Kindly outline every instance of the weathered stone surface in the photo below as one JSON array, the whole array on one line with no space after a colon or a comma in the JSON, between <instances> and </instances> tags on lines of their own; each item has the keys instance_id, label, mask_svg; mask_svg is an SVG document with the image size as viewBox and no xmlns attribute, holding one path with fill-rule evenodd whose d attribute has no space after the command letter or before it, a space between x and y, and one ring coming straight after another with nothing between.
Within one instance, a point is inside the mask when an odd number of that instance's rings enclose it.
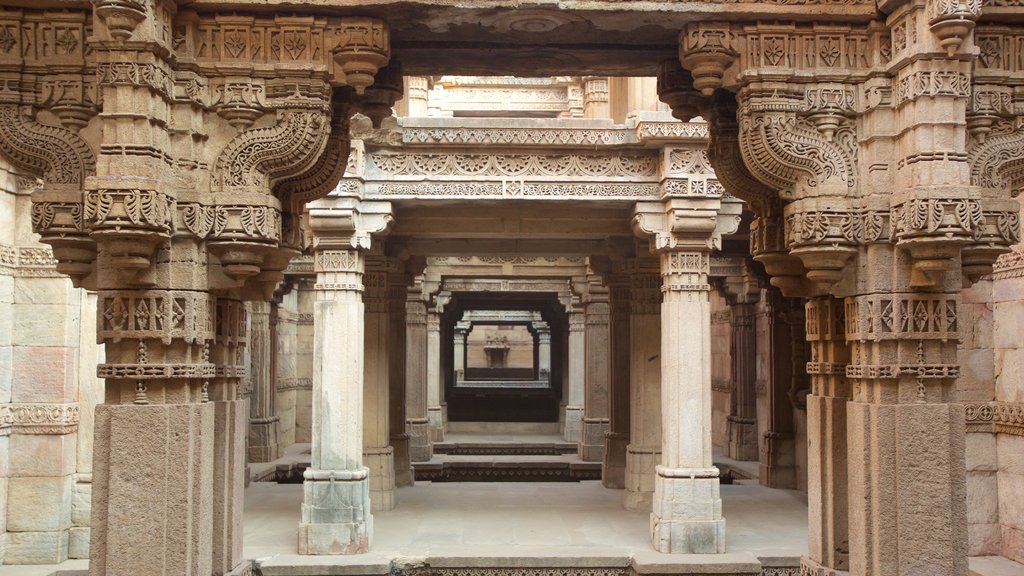
<instances>
[{"instance_id":1,"label":"weathered stone surface","mask_svg":"<svg viewBox=\"0 0 1024 576\"><path fill-rule=\"evenodd\" d=\"M77 434L23 434L15 433L10 436L10 477L63 477L72 475L76 469Z\"/></svg>"},{"instance_id":2,"label":"weathered stone surface","mask_svg":"<svg viewBox=\"0 0 1024 576\"><path fill-rule=\"evenodd\" d=\"M55 532L50 531L46 532L7 532L7 547L5 559L5 564L56 564L68 559L69 531L61 531Z\"/></svg>"},{"instance_id":3,"label":"weathered stone surface","mask_svg":"<svg viewBox=\"0 0 1024 576\"><path fill-rule=\"evenodd\" d=\"M73 397L77 373L76 360L77 354L76 349L71 347L15 346L13 350L13 365L17 367L12 378L12 401L26 403L57 403L64 402Z\"/></svg>"},{"instance_id":4,"label":"weathered stone surface","mask_svg":"<svg viewBox=\"0 0 1024 576\"><path fill-rule=\"evenodd\" d=\"M58 477L17 477L8 479L8 530L12 532L47 532L62 533L66 542L67 532L71 525L71 490L74 482L70 475Z\"/></svg>"}]
</instances>

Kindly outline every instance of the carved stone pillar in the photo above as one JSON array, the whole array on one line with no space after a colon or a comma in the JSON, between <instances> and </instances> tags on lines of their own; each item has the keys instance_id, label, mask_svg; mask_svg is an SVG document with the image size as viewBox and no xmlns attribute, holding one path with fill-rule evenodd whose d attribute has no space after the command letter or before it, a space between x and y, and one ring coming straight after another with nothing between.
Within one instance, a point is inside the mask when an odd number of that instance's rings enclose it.
<instances>
[{"instance_id":1,"label":"carved stone pillar","mask_svg":"<svg viewBox=\"0 0 1024 576\"><path fill-rule=\"evenodd\" d=\"M708 277L710 262L709 251L666 251L661 254L661 280L663 289L661 358L662 370L662 410L663 427L661 464L657 469L653 510L651 518L652 539L657 550L667 553L721 553L725 551L725 521L722 516L719 492L718 470L712 465L711 422L710 310Z\"/></svg>"},{"instance_id":2,"label":"carved stone pillar","mask_svg":"<svg viewBox=\"0 0 1024 576\"><path fill-rule=\"evenodd\" d=\"M606 77L587 76L582 78L583 86L583 113L585 118L610 118L609 79Z\"/></svg>"},{"instance_id":3,"label":"carved stone pillar","mask_svg":"<svg viewBox=\"0 0 1024 576\"><path fill-rule=\"evenodd\" d=\"M758 421L762 428L759 484L772 488L798 489L794 430L795 402L799 401L801 407L805 407L806 360L801 353L807 349L803 313L796 299L786 299L773 287L763 292L766 296L762 306L763 314L758 316L760 342L765 343L765 349L758 351L766 371L763 394L759 396L759 413L764 416Z\"/></svg>"},{"instance_id":4,"label":"carved stone pillar","mask_svg":"<svg viewBox=\"0 0 1024 576\"><path fill-rule=\"evenodd\" d=\"M428 462L432 457L433 453L428 414L427 368L427 306L421 299L421 285L418 280L415 285L409 289L406 305L406 430L410 437L410 457L412 462Z\"/></svg>"},{"instance_id":5,"label":"carved stone pillar","mask_svg":"<svg viewBox=\"0 0 1024 576\"><path fill-rule=\"evenodd\" d=\"M630 341L631 307L630 290L630 276L620 273L610 273L605 276L609 292L609 344L610 372L609 408L610 416L609 430L606 434L602 474L602 484L607 488L625 488L626 484L627 448L630 437L630 373L631 346Z\"/></svg>"},{"instance_id":6,"label":"carved stone pillar","mask_svg":"<svg viewBox=\"0 0 1024 576\"><path fill-rule=\"evenodd\" d=\"M551 374L551 333L550 326L546 323L541 324L535 324L537 332L538 360L538 379L545 380L550 382Z\"/></svg>"},{"instance_id":7,"label":"carved stone pillar","mask_svg":"<svg viewBox=\"0 0 1024 576\"><path fill-rule=\"evenodd\" d=\"M662 442L661 393L661 362L657 360L662 352L661 341L661 283L657 259L649 257L639 257L622 263L626 265L615 272L628 274L630 280L629 293L630 312L629 341L630 433L627 449L624 506L632 510L647 510L651 508L655 485L655 469L661 459Z\"/></svg>"},{"instance_id":8,"label":"carved stone pillar","mask_svg":"<svg viewBox=\"0 0 1024 576\"><path fill-rule=\"evenodd\" d=\"M364 255L358 249L322 249L315 253L317 300L314 307L313 437L310 468L304 473L304 499L299 530L299 554L348 554L365 552L369 549L372 533L369 470L363 463L364 327L365 316L363 298Z\"/></svg>"},{"instance_id":9,"label":"carved stone pillar","mask_svg":"<svg viewBox=\"0 0 1024 576\"><path fill-rule=\"evenodd\" d=\"M427 315L427 353L426 357L427 373L427 414L429 421L431 441L436 443L444 441L445 423L442 402L441 351L440 315L436 308L429 308Z\"/></svg>"},{"instance_id":10,"label":"carved stone pillar","mask_svg":"<svg viewBox=\"0 0 1024 576\"><path fill-rule=\"evenodd\" d=\"M250 304L249 367L249 378L252 389L250 399L248 454L248 462L269 462L278 458L280 454L278 442L278 426L279 418L274 410L276 393L274 386L273 363L272 359L275 354L273 333L276 328L276 322L271 320L274 305L266 302L254 302Z\"/></svg>"},{"instance_id":11,"label":"carved stone pillar","mask_svg":"<svg viewBox=\"0 0 1024 576\"><path fill-rule=\"evenodd\" d=\"M844 338L845 311L841 302L827 296L810 299L806 306L806 337L811 347L811 358L806 368L811 379L812 391L807 397L808 461L809 560L815 564L837 570L847 570L849 550L849 516L847 492L847 444L846 429L849 388L845 372L849 359L849 351Z\"/></svg>"},{"instance_id":12,"label":"carved stone pillar","mask_svg":"<svg viewBox=\"0 0 1024 576\"><path fill-rule=\"evenodd\" d=\"M757 408L756 404L757 348L755 325L755 303L758 297L756 282L740 281L740 290L732 289L728 278L726 279L727 293L732 301L730 308L731 346L732 399L731 412L728 418L728 453L730 458L741 461L758 461Z\"/></svg>"},{"instance_id":13,"label":"carved stone pillar","mask_svg":"<svg viewBox=\"0 0 1024 576\"><path fill-rule=\"evenodd\" d=\"M586 364L585 316L582 307L573 307L569 315L568 354L568 372L566 380L567 387L564 426L564 439L568 442L580 442L582 434L582 424L585 398Z\"/></svg>"},{"instance_id":14,"label":"carved stone pillar","mask_svg":"<svg viewBox=\"0 0 1024 576\"><path fill-rule=\"evenodd\" d=\"M465 379L466 357L466 342L468 326L464 326L456 325L453 335L453 368L456 385Z\"/></svg>"},{"instance_id":15,"label":"carved stone pillar","mask_svg":"<svg viewBox=\"0 0 1024 576\"><path fill-rule=\"evenodd\" d=\"M406 76L404 80L406 84L405 91L406 95L405 99L406 107L405 115L411 117L424 117L428 115L429 78L422 76Z\"/></svg>"},{"instance_id":16,"label":"carved stone pillar","mask_svg":"<svg viewBox=\"0 0 1024 576\"><path fill-rule=\"evenodd\" d=\"M604 456L605 435L609 428L609 382L610 374L609 321L608 293L592 285L588 291L585 312L586 382L582 437L578 453L583 461L600 462Z\"/></svg>"},{"instance_id":17,"label":"carved stone pillar","mask_svg":"<svg viewBox=\"0 0 1024 576\"><path fill-rule=\"evenodd\" d=\"M230 572L242 560L242 538L243 492L247 483L246 436L252 431L247 427L251 412L248 398L239 399L241 388L249 367L244 363L244 350L252 335L245 332L248 323L245 304L239 300L221 297L216 299L215 340L209 354L210 360L216 367L216 376L207 387L207 395L214 405L213 536L213 565L215 571ZM259 336L268 342L270 325L268 313L263 333ZM267 311L269 304L255 303Z\"/></svg>"},{"instance_id":18,"label":"carved stone pillar","mask_svg":"<svg viewBox=\"0 0 1024 576\"><path fill-rule=\"evenodd\" d=\"M370 500L373 511L391 510L394 506L395 472L394 465L394 451L390 443L389 403L390 381L390 324L389 275L393 274L393 259L382 256L380 250L366 257L366 271L363 277L364 285L363 298L365 314L364 332L363 460L370 472Z\"/></svg>"},{"instance_id":19,"label":"carved stone pillar","mask_svg":"<svg viewBox=\"0 0 1024 576\"><path fill-rule=\"evenodd\" d=\"M413 484L414 476L411 464L410 445L410 436L406 429L406 385L407 381L406 370L407 351L406 306L410 276L404 271L404 263L395 260L395 272L388 275L389 321L389 408L390 443L394 451L395 486L409 486Z\"/></svg>"}]
</instances>

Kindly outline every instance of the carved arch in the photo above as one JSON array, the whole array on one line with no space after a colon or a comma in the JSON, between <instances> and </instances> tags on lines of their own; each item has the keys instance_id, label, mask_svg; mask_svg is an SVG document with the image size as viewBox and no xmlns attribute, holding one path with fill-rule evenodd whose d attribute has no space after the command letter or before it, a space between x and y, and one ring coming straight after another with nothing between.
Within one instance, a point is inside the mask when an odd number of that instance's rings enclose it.
<instances>
[{"instance_id":1,"label":"carved arch","mask_svg":"<svg viewBox=\"0 0 1024 576\"><path fill-rule=\"evenodd\" d=\"M972 185L992 188L1008 188L1018 192L1024 185L1024 117L1013 120L1006 120L985 138L984 142L975 144L968 149L968 158Z\"/></svg>"},{"instance_id":2,"label":"carved arch","mask_svg":"<svg viewBox=\"0 0 1024 576\"><path fill-rule=\"evenodd\" d=\"M300 214L304 204L327 195L335 188L344 175L351 147L349 132L349 110L348 105L337 107L332 118L330 131L324 150L308 170L280 181L275 188L275 194L290 207L293 214Z\"/></svg>"},{"instance_id":3,"label":"carved arch","mask_svg":"<svg viewBox=\"0 0 1024 576\"><path fill-rule=\"evenodd\" d=\"M328 116L323 110L283 110L278 112L277 122L274 126L243 131L234 137L221 153L215 165L215 183L223 188L242 187L271 188L280 180L303 173L321 156L328 138Z\"/></svg>"},{"instance_id":4,"label":"carved arch","mask_svg":"<svg viewBox=\"0 0 1024 576\"><path fill-rule=\"evenodd\" d=\"M0 150L18 169L42 178L47 185L76 185L80 188L84 183L86 176L95 172L95 155L87 143L76 133L67 129L38 123L30 115L29 108L14 104L2 104L0 108Z\"/></svg>"},{"instance_id":5,"label":"carved arch","mask_svg":"<svg viewBox=\"0 0 1024 576\"><path fill-rule=\"evenodd\" d=\"M838 184L852 189L856 184L856 139L853 129L848 126L840 127L831 139L827 138L807 120L797 115L800 104L785 101L783 96L748 96L742 105L740 117L740 145L742 156L752 175L771 188L783 191L788 190L799 182L812 189L827 184Z\"/></svg>"}]
</instances>

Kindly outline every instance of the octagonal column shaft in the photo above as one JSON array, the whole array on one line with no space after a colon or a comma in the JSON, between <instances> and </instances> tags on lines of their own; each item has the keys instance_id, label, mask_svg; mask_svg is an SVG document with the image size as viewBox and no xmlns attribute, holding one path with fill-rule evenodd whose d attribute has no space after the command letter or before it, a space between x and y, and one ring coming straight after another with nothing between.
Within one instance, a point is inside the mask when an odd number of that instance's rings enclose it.
<instances>
[{"instance_id":1,"label":"octagonal column shaft","mask_svg":"<svg viewBox=\"0 0 1024 576\"><path fill-rule=\"evenodd\" d=\"M653 546L662 553L723 553L725 549L725 521L722 516L718 472L712 463L711 408L710 312L708 276L710 261L709 254L703 251L673 252L661 253L661 275L663 295L661 322L661 411L663 431L661 465L657 467L651 525Z\"/></svg>"},{"instance_id":2,"label":"octagonal column shaft","mask_svg":"<svg viewBox=\"0 0 1024 576\"><path fill-rule=\"evenodd\" d=\"M626 456L630 433L630 301L629 278L626 274L609 274L606 282L609 288L609 354L610 364L609 409L610 417L609 430L606 435L602 471L602 484L607 488L626 488Z\"/></svg>"},{"instance_id":3,"label":"octagonal column shaft","mask_svg":"<svg viewBox=\"0 0 1024 576\"><path fill-rule=\"evenodd\" d=\"M585 461L600 462L603 458L605 435L609 427L609 388L610 366L609 331L609 307L606 294L595 295L595 289L591 287L590 300L586 306L586 330L585 334L586 356L586 374L585 407L583 422L583 429L579 453L581 459Z\"/></svg>"},{"instance_id":4,"label":"octagonal column shaft","mask_svg":"<svg viewBox=\"0 0 1024 576\"><path fill-rule=\"evenodd\" d=\"M395 473L394 466L394 451L390 443L389 403L390 379L390 308L388 289L391 259L378 255L367 256L363 295L364 311L364 334L363 459L370 472L370 498L372 511L391 510L394 506Z\"/></svg>"},{"instance_id":5,"label":"octagonal column shaft","mask_svg":"<svg viewBox=\"0 0 1024 576\"><path fill-rule=\"evenodd\" d=\"M428 413L427 367L427 306L420 298L420 289L418 284L409 290L406 306L406 430L410 437L410 457L412 462L425 462L431 460L433 453Z\"/></svg>"},{"instance_id":6,"label":"octagonal column shaft","mask_svg":"<svg viewBox=\"0 0 1024 576\"><path fill-rule=\"evenodd\" d=\"M442 401L441 351L440 315L435 309L429 309L427 316L427 354L426 358L427 370L427 413L430 429L430 437L432 442L440 442L444 441L445 425L445 416Z\"/></svg>"},{"instance_id":7,"label":"octagonal column shaft","mask_svg":"<svg viewBox=\"0 0 1024 576\"><path fill-rule=\"evenodd\" d=\"M304 498L299 529L299 553L304 554L350 554L368 552L372 534L372 520L369 492L369 471L363 464L364 310L362 297L363 287L364 257L358 250L319 250L315 255L317 278L314 312L313 427L311 466L304 474Z\"/></svg>"},{"instance_id":8,"label":"octagonal column shaft","mask_svg":"<svg viewBox=\"0 0 1024 576\"><path fill-rule=\"evenodd\" d=\"M661 363L659 359L661 352L661 293L657 259L648 257L632 259L626 263L630 281L630 323L629 332L630 368L629 372L630 402L630 432L626 455L624 506L628 509L645 511L650 509L655 488L654 481L656 467L661 458L662 441L661 394Z\"/></svg>"},{"instance_id":9,"label":"octagonal column shaft","mask_svg":"<svg viewBox=\"0 0 1024 576\"><path fill-rule=\"evenodd\" d=\"M564 430L564 439L568 442L581 442L582 425L585 397L586 363L586 348L585 315L581 309L572 311L569 316L568 357L568 367Z\"/></svg>"}]
</instances>

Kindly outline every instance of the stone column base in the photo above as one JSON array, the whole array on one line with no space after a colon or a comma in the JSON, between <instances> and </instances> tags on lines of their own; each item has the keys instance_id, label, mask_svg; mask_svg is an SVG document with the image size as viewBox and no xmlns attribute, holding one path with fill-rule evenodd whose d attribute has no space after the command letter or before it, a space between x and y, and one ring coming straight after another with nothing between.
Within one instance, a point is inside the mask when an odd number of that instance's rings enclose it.
<instances>
[{"instance_id":1,"label":"stone column base","mask_svg":"<svg viewBox=\"0 0 1024 576\"><path fill-rule=\"evenodd\" d=\"M427 462L433 457L433 446L431 440L431 432L429 420L426 418L408 419L406 429L409 436L409 452L411 462Z\"/></svg>"},{"instance_id":2,"label":"stone column base","mask_svg":"<svg viewBox=\"0 0 1024 576\"><path fill-rule=\"evenodd\" d=\"M445 425L444 415L441 406L430 406L427 410L431 442L435 443L444 441Z\"/></svg>"},{"instance_id":3,"label":"stone column base","mask_svg":"<svg viewBox=\"0 0 1024 576\"><path fill-rule=\"evenodd\" d=\"M248 441L248 462L252 463L269 462L275 460L281 456L281 451L278 440L279 418L275 416L268 418L255 418L249 420Z\"/></svg>"},{"instance_id":4,"label":"stone column base","mask_svg":"<svg viewBox=\"0 0 1024 576\"><path fill-rule=\"evenodd\" d=\"M713 554L725 552L725 520L722 516L718 472L717 468L701 469L672 469L658 466L655 480L655 489L651 524L652 544L658 552L672 554Z\"/></svg>"},{"instance_id":5,"label":"stone column base","mask_svg":"<svg viewBox=\"0 0 1024 576\"><path fill-rule=\"evenodd\" d=\"M580 442L582 439L582 429L583 407L577 406L567 406L565 408L564 440L568 442Z\"/></svg>"},{"instance_id":6,"label":"stone column base","mask_svg":"<svg viewBox=\"0 0 1024 576\"><path fill-rule=\"evenodd\" d=\"M739 461L759 461L759 454L757 438L757 428L755 419L728 416L728 432L729 436L728 455L731 459Z\"/></svg>"},{"instance_id":7,"label":"stone column base","mask_svg":"<svg viewBox=\"0 0 1024 576\"><path fill-rule=\"evenodd\" d=\"M801 576L849 576L849 572L834 569L826 567L807 557L801 557Z\"/></svg>"},{"instance_id":8,"label":"stone column base","mask_svg":"<svg viewBox=\"0 0 1024 576\"><path fill-rule=\"evenodd\" d=\"M304 497L298 535L298 550L301 555L317 555L357 554L367 552L372 542L373 519L370 502L369 471L366 467L355 471L319 471L307 470L304 474L306 478L303 487Z\"/></svg>"},{"instance_id":9,"label":"stone column base","mask_svg":"<svg viewBox=\"0 0 1024 576\"><path fill-rule=\"evenodd\" d=\"M661 453L660 448L630 445L626 449L626 462L624 508L631 510L651 510L652 503L655 486L655 470L661 459Z\"/></svg>"},{"instance_id":10,"label":"stone column base","mask_svg":"<svg viewBox=\"0 0 1024 576\"><path fill-rule=\"evenodd\" d=\"M605 437L604 455L602 469L602 485L607 488L616 489L624 489L626 485L625 479L626 471L626 456L629 437L625 434L613 432L606 432Z\"/></svg>"},{"instance_id":11,"label":"stone column base","mask_svg":"<svg viewBox=\"0 0 1024 576\"><path fill-rule=\"evenodd\" d=\"M589 462L600 462L604 460L605 437L609 427L609 419L588 418L584 418L582 424L582 439L579 450L579 455L581 460Z\"/></svg>"},{"instance_id":12,"label":"stone column base","mask_svg":"<svg viewBox=\"0 0 1024 576\"><path fill-rule=\"evenodd\" d=\"M363 462L369 470L369 487L371 507L372 512L393 510L394 506L395 472L394 451L391 446L376 448L369 448L363 451Z\"/></svg>"},{"instance_id":13,"label":"stone column base","mask_svg":"<svg viewBox=\"0 0 1024 576\"><path fill-rule=\"evenodd\" d=\"M389 440L394 452L395 485L399 487L406 486L412 486L414 483L414 473L411 465L410 448L410 436L407 434L392 434Z\"/></svg>"}]
</instances>

